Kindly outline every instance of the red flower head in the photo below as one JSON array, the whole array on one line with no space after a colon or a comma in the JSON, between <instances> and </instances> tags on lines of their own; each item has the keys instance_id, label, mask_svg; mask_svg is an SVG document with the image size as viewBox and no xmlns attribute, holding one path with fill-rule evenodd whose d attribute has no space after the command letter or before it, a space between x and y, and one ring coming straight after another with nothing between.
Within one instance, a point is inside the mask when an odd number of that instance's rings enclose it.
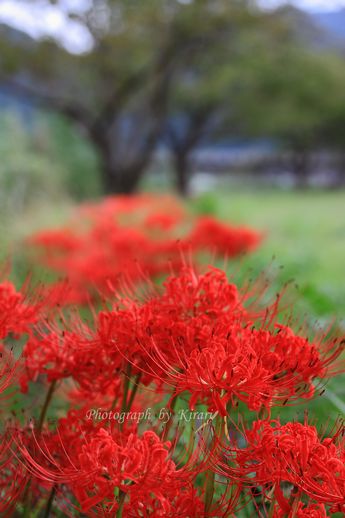
<instances>
[{"instance_id":1,"label":"red flower head","mask_svg":"<svg viewBox=\"0 0 345 518\"><path fill-rule=\"evenodd\" d=\"M307 516L313 516L312 511L323 513L323 505L329 506L336 512L345 510L345 460L344 425L342 424L332 436L327 438L320 438L315 427L307 424L293 423L281 425L279 421L255 421L250 430L244 431L245 447L236 447L229 445L222 453L218 471L222 474L240 481L248 486L260 488L266 498L270 498L269 493L273 491L281 512L288 514L291 510L291 500L298 499L303 495L311 501ZM284 495L280 485L287 482L296 489L290 494L290 500ZM300 506L302 512L304 506Z\"/></svg>"},{"instance_id":2,"label":"red flower head","mask_svg":"<svg viewBox=\"0 0 345 518\"><path fill-rule=\"evenodd\" d=\"M144 276L153 277L170 273L172 268L180 268L182 264L182 254L194 253L195 259L198 259L198 252L207 249L220 255L230 257L252 250L262 238L257 233L245 228L234 228L218 222L211 218L200 218L189 236L185 237L184 224L184 210L174 198L142 195L135 197L110 197L98 204L82 206L70 226L62 229L40 232L29 240L40 252L40 258L47 265L67 278L71 289L70 297L65 302L87 302L87 294L99 299L99 294L108 295L110 286L118 288L124 280L139 284Z\"/></svg>"},{"instance_id":3,"label":"red flower head","mask_svg":"<svg viewBox=\"0 0 345 518\"><path fill-rule=\"evenodd\" d=\"M208 216L204 216L199 218L196 222L195 226L187 240L189 239L193 249L200 250L208 250L222 256L231 257L254 250L260 243L262 236L251 229L244 227L234 227L218 221L212 217Z\"/></svg>"},{"instance_id":4,"label":"red flower head","mask_svg":"<svg viewBox=\"0 0 345 518\"><path fill-rule=\"evenodd\" d=\"M23 461L38 485L55 485L58 492L64 488L63 497L71 500L75 498L86 516L114 516L119 508L123 507L124 516L143 516L174 517L177 510L183 518L202 516L202 505L192 486L192 476L187 470L178 468L171 458L171 444L160 440L154 432L146 432L140 437L136 433L120 432L115 428L103 428L101 424L90 421L86 422L81 420L77 413L70 413L66 419L61 421L56 432L45 433L30 446L25 443L21 437L17 438Z\"/></svg>"},{"instance_id":5,"label":"red flower head","mask_svg":"<svg viewBox=\"0 0 345 518\"><path fill-rule=\"evenodd\" d=\"M301 397L308 398L313 396L314 392L313 380L317 377L323 378L332 373L327 368L333 353L328 351L328 345L312 343L303 337L295 335L290 328L276 325L276 330L258 329L241 324L230 327L226 337L214 334L205 347L201 349L195 348L180 366L179 371L185 373L174 376L178 381L177 386L180 391L187 390L192 394L192 401L204 400L223 415L227 414L226 406L229 401L233 403L234 398L245 402L250 410L258 410L263 406L268 409L273 404L286 403Z\"/></svg>"},{"instance_id":6,"label":"red flower head","mask_svg":"<svg viewBox=\"0 0 345 518\"><path fill-rule=\"evenodd\" d=\"M12 386L17 379L22 370L23 364L21 359L17 360L14 357L12 351L3 346L0 341L0 403L1 401L1 396L6 390Z\"/></svg>"},{"instance_id":7,"label":"red flower head","mask_svg":"<svg viewBox=\"0 0 345 518\"><path fill-rule=\"evenodd\" d=\"M174 388L175 395L187 391L190 395L191 408L198 402L207 404L211 411L217 410L223 415L227 414L227 405L242 400L252 410L258 410L263 406L268 409L274 404L285 404L301 397L311 397L314 392L314 378L326 378L335 372L333 364L342 351L341 340L328 340L317 337L312 341L295 334L289 327L275 324L277 309L275 305L254 313L253 307L245 308L248 295L241 295L234 284L229 283L224 272L213 269L202 275L198 274L191 268L185 268L179 275L170 277L165 283L163 293L144 302L122 301L128 309L115 309L110 312L104 311L99 315L96 339L100 350L107 349L109 355L117 353L130 363L135 370L142 370L146 385L153 381L160 385L165 382Z\"/></svg>"},{"instance_id":8,"label":"red flower head","mask_svg":"<svg viewBox=\"0 0 345 518\"><path fill-rule=\"evenodd\" d=\"M0 515L5 518L11 518L15 512L16 506L24 492L28 479L28 474L26 470L18 459L18 454L16 451L13 439L12 430L6 428L0 435L0 511Z\"/></svg>"},{"instance_id":9,"label":"red flower head","mask_svg":"<svg viewBox=\"0 0 345 518\"><path fill-rule=\"evenodd\" d=\"M95 340L98 344L98 350L108 350L108 357L112 356L118 362L130 362L133 372L142 371L143 375L142 380L146 385L154 381L158 384L171 381L174 385L175 380L171 378L189 357L192 352L206 346L218 330L223 333L229 322L236 322L242 319L248 321L247 312L243 309L237 289L234 285L228 283L224 273L214 269L203 275L198 276L192 268L185 268L178 277L172 276L164 283L165 289L161 295L154 296L144 303L123 300L122 305L125 309L115 309L111 311L102 311L98 317Z\"/></svg>"},{"instance_id":10,"label":"red flower head","mask_svg":"<svg viewBox=\"0 0 345 518\"><path fill-rule=\"evenodd\" d=\"M0 339L5 338L10 332L17 336L27 332L28 332L29 328L37 319L38 305L31 305L25 301L24 295L16 290L12 283L5 281L0 284Z\"/></svg>"},{"instance_id":11,"label":"red flower head","mask_svg":"<svg viewBox=\"0 0 345 518\"><path fill-rule=\"evenodd\" d=\"M65 331L53 331L46 335L30 337L23 350L23 354L25 369L21 377L22 390L26 393L28 381L36 381L39 375L47 375L48 383L64 379L71 378L77 383L81 390L93 397L98 393L103 394L119 388L116 377L116 371L122 364L122 357L118 353L116 358L108 354L105 349L98 348L90 337L88 339L80 333Z\"/></svg>"}]
</instances>

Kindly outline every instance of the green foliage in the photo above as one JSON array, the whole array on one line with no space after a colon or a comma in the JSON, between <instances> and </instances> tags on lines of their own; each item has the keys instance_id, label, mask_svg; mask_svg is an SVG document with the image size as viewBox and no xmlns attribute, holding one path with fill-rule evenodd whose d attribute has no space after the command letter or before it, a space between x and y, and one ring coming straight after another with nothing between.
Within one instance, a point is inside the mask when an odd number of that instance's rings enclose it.
<instances>
[{"instance_id":1,"label":"green foliage","mask_svg":"<svg viewBox=\"0 0 345 518\"><path fill-rule=\"evenodd\" d=\"M11 37L9 31L0 28L0 80L15 93L39 103L44 107L68 117L84 135L98 154L104 189L109 192L131 192L139 185L142 173L147 170L159 137L163 135L173 154L173 164L181 192L187 191L186 179L190 166L189 156L199 143L237 136L262 136L278 140L294 154L293 166L297 175L304 176L307 168L306 153L318 147L341 149L344 143L345 99L343 57L314 44L322 36L306 15L288 7L271 13L259 9L257 1L197 0L188 3L175 0L107 0L88 2L84 11L69 7L71 17L87 30L93 43L88 50L80 54L71 54L52 40L35 41L27 37ZM84 185L76 172L75 183ZM66 139L65 147L71 148L71 139Z\"/></svg>"},{"instance_id":2,"label":"green foliage","mask_svg":"<svg viewBox=\"0 0 345 518\"><path fill-rule=\"evenodd\" d=\"M11 215L15 213L20 213L34 200L38 203L46 198L58 198L62 191L63 168L60 161L55 162L50 159L49 155L44 153L42 148L46 147L46 134L39 131L32 135L29 130L25 129L21 120L12 113L2 118L0 128L0 151L1 155L0 174L1 209L4 214Z\"/></svg>"},{"instance_id":3,"label":"green foliage","mask_svg":"<svg viewBox=\"0 0 345 518\"><path fill-rule=\"evenodd\" d=\"M94 197L100 195L102 189L101 184L101 179L99 173L99 162L94 149L89 144L71 124L63 118L52 114L43 120L43 126L46 126L49 134L50 142L51 157L56 163L60 162L64 170L63 179L64 189L66 193L76 200L80 200Z\"/></svg>"},{"instance_id":4,"label":"green foliage","mask_svg":"<svg viewBox=\"0 0 345 518\"><path fill-rule=\"evenodd\" d=\"M95 196L100 189L95 155L65 121L57 117L37 117L32 121L26 121L14 113L5 113L0 120L0 151L1 155L0 170L0 196L1 216L9 218L16 214L21 214L32 204L56 202L66 196L76 199Z\"/></svg>"},{"instance_id":5,"label":"green foliage","mask_svg":"<svg viewBox=\"0 0 345 518\"><path fill-rule=\"evenodd\" d=\"M257 52L243 67L244 87L238 95L238 117L241 121L245 132L255 135L271 135L278 139L289 148L301 148L314 149L318 144L327 145L327 138L325 134L325 127L330 128L335 121L335 114L343 113L343 108L345 101L345 77L343 61L340 57L328 54L314 52L294 46L284 45L280 47L272 46L269 50L259 47Z\"/></svg>"},{"instance_id":6,"label":"green foliage","mask_svg":"<svg viewBox=\"0 0 345 518\"><path fill-rule=\"evenodd\" d=\"M211 193L205 193L193 201L192 207L196 212L197 214L206 215L215 215L217 212L217 198Z\"/></svg>"}]
</instances>

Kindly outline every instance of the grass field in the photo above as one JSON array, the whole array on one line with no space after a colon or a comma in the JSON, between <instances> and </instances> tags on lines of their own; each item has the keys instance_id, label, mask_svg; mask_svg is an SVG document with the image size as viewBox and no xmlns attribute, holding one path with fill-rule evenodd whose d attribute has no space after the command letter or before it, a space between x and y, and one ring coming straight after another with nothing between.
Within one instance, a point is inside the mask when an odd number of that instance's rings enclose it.
<instances>
[{"instance_id":1,"label":"grass field","mask_svg":"<svg viewBox=\"0 0 345 518\"><path fill-rule=\"evenodd\" d=\"M266 234L262 245L255 253L228 266L229 271L235 271L237 276L246 277L250 269L253 279L264 271L272 278L272 293L280 291L285 282L293 278L299 289L291 288L291 302L297 313L309 321L316 319L322 322L335 318L338 324L345 326L345 192L310 192L302 193L267 190L250 191L246 190L237 190L232 192L222 192L205 195L191 202L192 209L201 212L210 212L227 221L252 226ZM0 223L1 257L12 256L14 267L14 277L19 281L24 276L25 266L22 256L21 240L35 230L60 224L67 218L73 205L67 203L59 206L52 204L34 206L24 214L18 215L14 214ZM345 415L345 378L341 377L330 383L323 398L299 406L299 413L304 411L306 407L322 421L329 418L334 419L340 414ZM287 409L289 416L293 418L296 414L296 409Z\"/></svg>"},{"instance_id":2,"label":"grass field","mask_svg":"<svg viewBox=\"0 0 345 518\"><path fill-rule=\"evenodd\" d=\"M303 193L259 190L258 192L239 191L217 195L216 202L213 206L216 214L223 219L236 223L250 225L264 232L265 239L260 249L243 262L243 268L252 267L257 273L272 263L272 269L283 266L278 279L279 284L293 278L300 288L298 298L302 299L306 310L316 316L322 317L335 316L339 319L345 319L345 192L309 192ZM200 206L213 203L208 197L198 201Z\"/></svg>"}]
</instances>

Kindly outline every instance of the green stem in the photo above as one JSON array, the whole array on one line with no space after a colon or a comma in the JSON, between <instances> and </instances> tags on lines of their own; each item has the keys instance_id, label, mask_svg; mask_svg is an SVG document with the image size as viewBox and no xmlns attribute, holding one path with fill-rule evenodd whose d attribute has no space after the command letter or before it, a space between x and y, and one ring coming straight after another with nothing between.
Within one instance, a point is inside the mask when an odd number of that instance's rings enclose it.
<instances>
[{"instance_id":1,"label":"green stem","mask_svg":"<svg viewBox=\"0 0 345 518\"><path fill-rule=\"evenodd\" d=\"M118 399L118 395L116 395L113 400L112 404L109 410L109 411L113 411L115 409Z\"/></svg>"},{"instance_id":2,"label":"green stem","mask_svg":"<svg viewBox=\"0 0 345 518\"><path fill-rule=\"evenodd\" d=\"M131 394L126 407L128 412L129 411L130 411L137 392L139 386L141 375L141 373L138 373L135 378L133 384L134 382L134 385L132 389Z\"/></svg>"},{"instance_id":3,"label":"green stem","mask_svg":"<svg viewBox=\"0 0 345 518\"><path fill-rule=\"evenodd\" d=\"M48 500L47 503L43 516L43 518L49 518L51 512L54 499L56 495L56 486L53 486Z\"/></svg>"},{"instance_id":4,"label":"green stem","mask_svg":"<svg viewBox=\"0 0 345 518\"><path fill-rule=\"evenodd\" d=\"M276 501L275 497L273 494L272 499L270 505L268 514L267 518L273 518L274 514L274 512Z\"/></svg>"},{"instance_id":5,"label":"green stem","mask_svg":"<svg viewBox=\"0 0 345 518\"><path fill-rule=\"evenodd\" d=\"M121 413L125 413L127 410L127 401L130 383L131 369L131 365L129 362L126 367L124 382L123 393L121 408ZM123 421L120 425L120 430L122 431L124 423L124 419Z\"/></svg>"},{"instance_id":6,"label":"green stem","mask_svg":"<svg viewBox=\"0 0 345 518\"><path fill-rule=\"evenodd\" d=\"M54 391L56 387L56 380L51 383L51 384L47 393L47 395L43 406L41 412L38 422L37 427L37 433L41 433L46 415L47 411L53 395Z\"/></svg>"},{"instance_id":7,"label":"green stem","mask_svg":"<svg viewBox=\"0 0 345 518\"><path fill-rule=\"evenodd\" d=\"M131 364L128 363L126 368L124 382L123 395L121 407L121 412L125 412L127 408L127 400L129 389L130 384L131 368Z\"/></svg>"},{"instance_id":8,"label":"green stem","mask_svg":"<svg viewBox=\"0 0 345 518\"><path fill-rule=\"evenodd\" d=\"M250 512L248 509L248 502L246 502L246 500L243 494L241 494L240 500L241 502L241 506L243 503L243 507L241 507L241 512L242 510L245 517L245 518L249 518L251 517Z\"/></svg>"},{"instance_id":9,"label":"green stem","mask_svg":"<svg viewBox=\"0 0 345 518\"><path fill-rule=\"evenodd\" d=\"M23 518L29 518L31 509L30 501L31 499L31 479L29 479L26 485L23 496L23 505L24 509L23 514Z\"/></svg>"},{"instance_id":10,"label":"green stem","mask_svg":"<svg viewBox=\"0 0 345 518\"><path fill-rule=\"evenodd\" d=\"M48 391L40 414L37 425L36 430L38 434L41 434L44 422L46 417L47 411L53 395L54 391L56 387L56 380L51 383ZM29 518L31 511L31 478L27 483L23 497L23 503L24 509L23 518Z\"/></svg>"},{"instance_id":11,"label":"green stem","mask_svg":"<svg viewBox=\"0 0 345 518\"><path fill-rule=\"evenodd\" d=\"M298 510L300 499L300 493L298 493L294 499L292 504L291 511L291 518L296 518Z\"/></svg>"},{"instance_id":12,"label":"green stem","mask_svg":"<svg viewBox=\"0 0 345 518\"><path fill-rule=\"evenodd\" d=\"M119 499L119 506L116 514L116 518L122 518L124 505L125 501L125 499L126 493L120 490Z\"/></svg>"},{"instance_id":13,"label":"green stem","mask_svg":"<svg viewBox=\"0 0 345 518\"><path fill-rule=\"evenodd\" d=\"M188 443L187 448L187 459L192 454L194 449L196 436L195 426L195 422L196 421L192 420L191 425L190 434Z\"/></svg>"},{"instance_id":14,"label":"green stem","mask_svg":"<svg viewBox=\"0 0 345 518\"><path fill-rule=\"evenodd\" d=\"M207 470L207 480L205 494L205 516L207 516L210 511L212 504L214 495L215 483L215 472L212 470ZM219 414L216 418L215 429L215 435L214 439L217 440L217 437L221 436L222 432L223 418Z\"/></svg>"},{"instance_id":15,"label":"green stem","mask_svg":"<svg viewBox=\"0 0 345 518\"><path fill-rule=\"evenodd\" d=\"M135 378L134 383L134 384L128 403L123 399L122 403L122 407L123 409L124 405L126 410L123 411L128 411L130 410L134 400L140 382L141 374L142 373L138 373ZM115 409L118 399L118 394L114 399L110 408L109 411L113 411ZM127 389L124 386L124 397L128 398L129 385L129 383Z\"/></svg>"},{"instance_id":16,"label":"green stem","mask_svg":"<svg viewBox=\"0 0 345 518\"><path fill-rule=\"evenodd\" d=\"M172 424L173 419L171 418L170 418L164 427L162 431L162 435L161 438L165 437L163 438L166 440L167 440ZM174 411L177 403L178 398L179 397L175 396L172 401L170 408L172 415L174 415Z\"/></svg>"}]
</instances>

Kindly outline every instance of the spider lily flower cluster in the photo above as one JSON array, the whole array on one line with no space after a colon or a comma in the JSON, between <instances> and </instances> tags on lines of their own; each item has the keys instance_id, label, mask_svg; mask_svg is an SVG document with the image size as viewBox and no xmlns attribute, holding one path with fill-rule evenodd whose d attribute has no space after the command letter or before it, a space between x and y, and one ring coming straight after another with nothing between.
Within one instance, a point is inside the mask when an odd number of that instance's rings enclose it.
<instances>
[{"instance_id":1,"label":"spider lily flower cluster","mask_svg":"<svg viewBox=\"0 0 345 518\"><path fill-rule=\"evenodd\" d=\"M63 301L82 303L101 294L107 294L125 282L132 284L142 282L144 276L155 279L180 268L186 255L196 258L205 252L220 257L232 257L254 250L262 240L262 235L252 229L227 225L210 216L194 217L190 214L173 198L167 196L157 197L145 195L134 197L122 197L108 198L99 204L82 206L65 228L40 232L31 237L30 241L37 253L34 257L61 275L68 277L68 299L64 290Z\"/></svg>"},{"instance_id":2,"label":"spider lily flower cluster","mask_svg":"<svg viewBox=\"0 0 345 518\"><path fill-rule=\"evenodd\" d=\"M238 244L241 230L231 230L213 220L196 220L187 232L193 258L186 264L180 250L171 246L185 215L175 201L140 197L136 199L116 198L81 209L79 227L73 233L45 232L33 239L44 245L46 262L71 276L72 287L80 303L85 301L81 286L92 296L91 287L100 290L111 285L106 302L95 301L86 318L85 310L63 305L57 287L41 288L34 298L26 286L19 292L8 280L0 283L0 409L2 422L0 448L0 516L30 516L31 511L43 516L132 517L240 517L244 516L317 518L345 512L345 470L344 425L340 421L332 430L321 432L305 418L303 423L282 421L270 418L273 407L299 404L302 399L312 399L328 379L343 371L344 336L333 336L330 329L307 332L281 316L279 297L270 305L255 297L255 289L243 289L230 282L223 270L200 265L200 248L227 255L257 244L258 234L247 229L240 248ZM125 292L114 282L122 261L134 259L134 236L139 234L152 243L150 253L137 242L139 272L144 270L138 291ZM100 253L96 258L86 254L82 272L77 266L90 245ZM109 268L102 273L102 253L115 264L108 280ZM171 271L162 285L155 285L149 277ZM34 402L31 407L18 411L20 396ZM13 344L23 349L19 358L13 354ZM160 270L147 268L152 259ZM95 269L95 276L89 279L86 272ZM248 425L243 415L252 416ZM91 282L83 287L83 279ZM170 252L173 260L167 265ZM133 285L140 279L132 277Z\"/></svg>"}]
</instances>

